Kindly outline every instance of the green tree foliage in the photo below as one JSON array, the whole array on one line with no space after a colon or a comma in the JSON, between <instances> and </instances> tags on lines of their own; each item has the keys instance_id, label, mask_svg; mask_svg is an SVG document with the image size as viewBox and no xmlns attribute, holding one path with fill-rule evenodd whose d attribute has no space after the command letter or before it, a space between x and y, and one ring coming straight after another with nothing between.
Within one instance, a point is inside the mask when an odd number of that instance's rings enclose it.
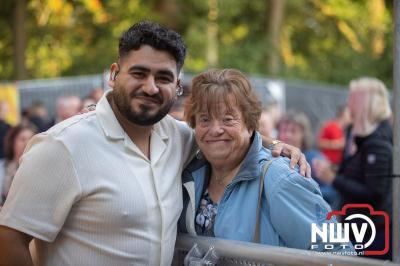
<instances>
[{"instance_id":1,"label":"green tree foliage","mask_svg":"<svg viewBox=\"0 0 400 266\"><path fill-rule=\"evenodd\" d=\"M391 1L377 0L295 0L285 1L278 51L280 64L278 70L271 71L268 61L271 51L271 41L268 30L271 4L270 0L217 0L217 27L218 54L217 67L235 67L252 74L261 75L270 75L274 72L277 77L315 80L343 84L354 78L365 75L375 76L384 80L390 87L392 78L392 54L393 22ZM207 30L210 24L210 1L180 0L31 0L27 2L27 32L26 67L30 78L37 78L98 73L107 68L117 57L117 43L119 35L131 24L144 19L158 21L182 33L187 43L189 51L184 70L191 72L198 72L208 68L207 56L209 52ZM3 0L0 14L0 79L12 79L14 70L13 65L13 44L12 33L14 0Z\"/></svg>"}]
</instances>

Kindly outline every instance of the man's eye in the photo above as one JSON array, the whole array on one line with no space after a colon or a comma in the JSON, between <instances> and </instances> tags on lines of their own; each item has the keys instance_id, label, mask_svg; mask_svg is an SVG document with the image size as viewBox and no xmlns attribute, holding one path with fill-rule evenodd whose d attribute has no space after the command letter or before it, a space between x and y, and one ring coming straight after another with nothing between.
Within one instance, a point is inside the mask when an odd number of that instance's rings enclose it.
<instances>
[{"instance_id":1,"label":"man's eye","mask_svg":"<svg viewBox=\"0 0 400 266\"><path fill-rule=\"evenodd\" d=\"M162 83L171 83L172 82L171 78L167 77L159 77L158 80Z\"/></svg>"},{"instance_id":2,"label":"man's eye","mask_svg":"<svg viewBox=\"0 0 400 266\"><path fill-rule=\"evenodd\" d=\"M146 75L142 72L132 72L131 75L136 78L142 78Z\"/></svg>"}]
</instances>

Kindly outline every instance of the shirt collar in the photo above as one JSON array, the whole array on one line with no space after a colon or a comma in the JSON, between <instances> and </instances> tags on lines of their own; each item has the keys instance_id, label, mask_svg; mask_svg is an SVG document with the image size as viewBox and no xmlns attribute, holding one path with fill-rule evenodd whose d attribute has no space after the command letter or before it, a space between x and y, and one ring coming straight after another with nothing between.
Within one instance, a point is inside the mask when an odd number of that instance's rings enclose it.
<instances>
[{"instance_id":1,"label":"shirt collar","mask_svg":"<svg viewBox=\"0 0 400 266\"><path fill-rule=\"evenodd\" d=\"M124 133L125 133L123 129L119 123L108 101L107 96L113 90L109 90L104 93L102 97L99 101L96 107L96 114L100 122L100 124L106 136L113 139L124 139Z\"/></svg>"}]
</instances>

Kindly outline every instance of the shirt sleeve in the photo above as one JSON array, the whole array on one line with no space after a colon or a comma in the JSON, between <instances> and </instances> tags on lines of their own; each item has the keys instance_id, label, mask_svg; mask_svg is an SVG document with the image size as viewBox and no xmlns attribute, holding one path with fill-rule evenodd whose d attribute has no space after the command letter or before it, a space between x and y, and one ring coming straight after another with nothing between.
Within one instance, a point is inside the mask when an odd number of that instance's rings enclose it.
<instances>
[{"instance_id":1,"label":"shirt sleeve","mask_svg":"<svg viewBox=\"0 0 400 266\"><path fill-rule=\"evenodd\" d=\"M317 238L317 242L311 242L311 232L313 223L320 229L323 222L330 223L337 220L326 220L327 215L331 210L329 205L323 199L317 183L310 178L304 178L294 171L290 172L281 166L280 169L271 173L275 175L280 179L278 184L272 190L268 191L271 194L266 196L269 201L271 221L275 229L281 238L288 247L302 249L311 249L311 245L316 246L315 251L325 251L325 245L321 243L321 238ZM341 243L333 243L334 248L328 251L351 251L353 247L350 243Z\"/></svg>"},{"instance_id":2,"label":"shirt sleeve","mask_svg":"<svg viewBox=\"0 0 400 266\"><path fill-rule=\"evenodd\" d=\"M31 140L22 158L20 166L15 176L6 201L0 213L0 224L20 231L39 239L50 242L54 240L64 223L72 206L79 199L81 192L81 188L77 178L76 172L68 150L62 142L46 134L39 134Z\"/></svg>"}]
</instances>

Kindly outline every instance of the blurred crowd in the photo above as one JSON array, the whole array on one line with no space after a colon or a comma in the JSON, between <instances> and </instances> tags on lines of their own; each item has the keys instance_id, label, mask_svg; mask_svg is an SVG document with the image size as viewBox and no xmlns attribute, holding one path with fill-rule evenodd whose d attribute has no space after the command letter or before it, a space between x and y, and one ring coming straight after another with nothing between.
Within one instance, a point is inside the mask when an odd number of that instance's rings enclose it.
<instances>
[{"instance_id":1,"label":"blurred crowd","mask_svg":"<svg viewBox=\"0 0 400 266\"><path fill-rule=\"evenodd\" d=\"M347 105L338 105L335 117L323 123L320 129L314 130L307 115L301 111L292 109L282 112L278 104L273 102L264 107L259 124L259 130L262 135L278 139L301 149L312 169L312 177L319 183L324 199L331 205L332 209L339 210L346 203L370 203L376 210L391 211L391 198L390 179L386 177L391 175L392 167L392 141L391 114L387 89L382 82L374 78L361 78L351 82L349 88L349 97ZM40 102L35 102L22 113L21 123L13 128L3 120L7 112L7 106L6 102L0 102L0 184L1 197L0 206L4 203L14 175L18 167L18 162L30 138L35 134L45 131L57 123L80 113L82 109L90 105L96 104L103 94L103 89L95 88L86 98L82 99L74 95L59 96L56 103L55 118L50 118L44 104ZM184 104L191 88L185 87L183 95L176 100L170 111L170 115L179 120L184 120ZM313 132L319 132L317 136L313 136ZM378 228L378 234L384 232Z\"/></svg>"},{"instance_id":2,"label":"blurred crowd","mask_svg":"<svg viewBox=\"0 0 400 266\"><path fill-rule=\"evenodd\" d=\"M29 140L36 134L45 131L54 125L60 122L80 113L85 107L96 104L102 96L104 92L102 88L94 88L89 95L82 99L75 95L64 95L59 97L56 102L55 117L50 117L49 112L44 104L38 101L32 103L29 107L22 111L21 118L21 122L15 126L11 126L6 122L5 118L9 109L6 101L0 101L0 194L0 207L2 206L6 198L14 176L17 170L19 164L19 160Z\"/></svg>"}]
</instances>

